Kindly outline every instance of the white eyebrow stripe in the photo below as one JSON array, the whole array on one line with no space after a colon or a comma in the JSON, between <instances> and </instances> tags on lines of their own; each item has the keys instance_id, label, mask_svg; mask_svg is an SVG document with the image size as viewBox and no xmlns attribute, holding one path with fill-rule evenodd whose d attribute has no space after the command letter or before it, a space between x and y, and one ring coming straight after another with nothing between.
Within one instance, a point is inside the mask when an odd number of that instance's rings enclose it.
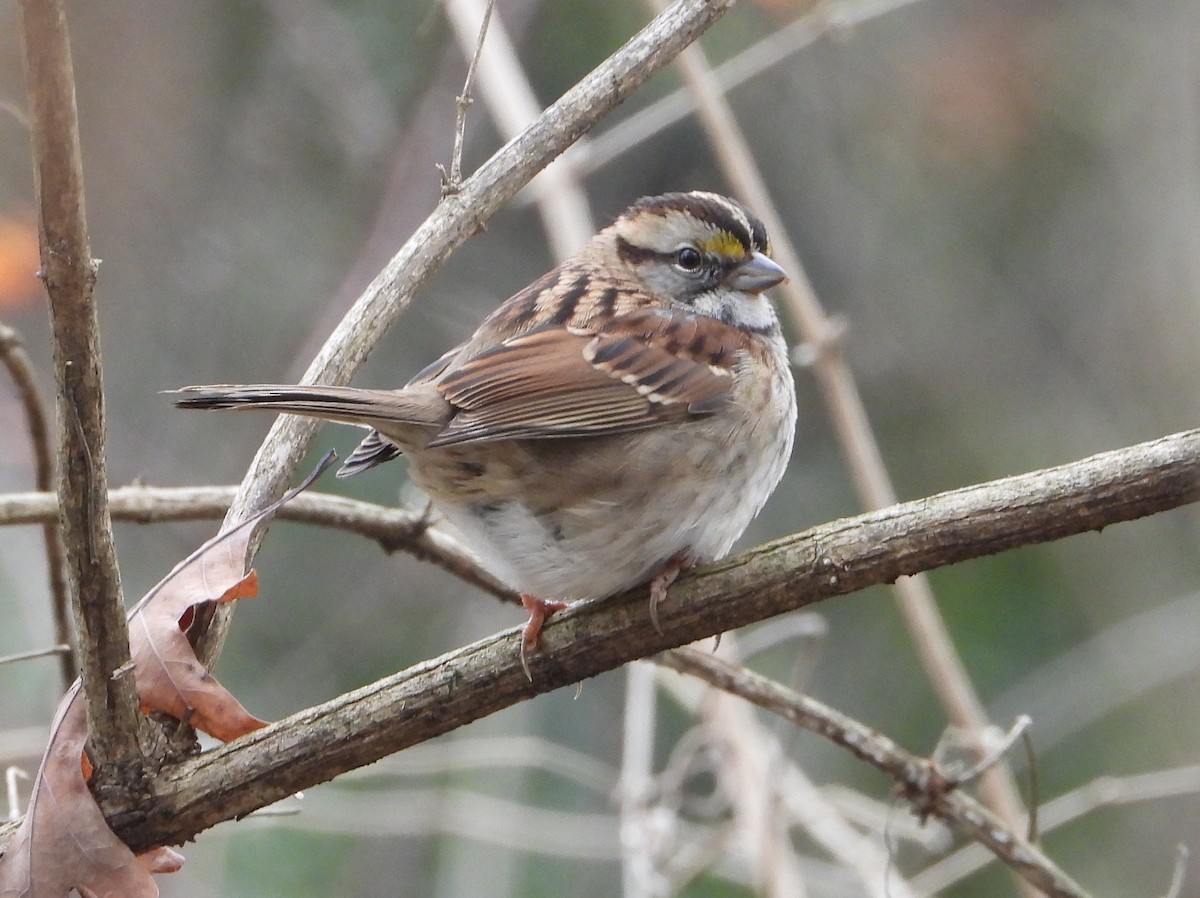
<instances>
[{"instance_id":1,"label":"white eyebrow stripe","mask_svg":"<svg viewBox=\"0 0 1200 898\"><path fill-rule=\"evenodd\" d=\"M744 232L747 239L747 246L753 246L754 230L744 209L732 202L728 198L721 195L709 192L698 191L695 193L722 207L744 228Z\"/></svg>"}]
</instances>

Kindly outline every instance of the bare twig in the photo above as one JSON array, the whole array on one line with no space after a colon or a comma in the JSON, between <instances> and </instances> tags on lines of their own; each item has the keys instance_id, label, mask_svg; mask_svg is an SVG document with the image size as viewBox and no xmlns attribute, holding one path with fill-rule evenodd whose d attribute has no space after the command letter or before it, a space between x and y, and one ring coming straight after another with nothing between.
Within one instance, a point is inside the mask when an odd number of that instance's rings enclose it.
<instances>
[{"instance_id":1,"label":"bare twig","mask_svg":"<svg viewBox=\"0 0 1200 898\"><path fill-rule=\"evenodd\" d=\"M488 41L479 57L479 91L500 134L507 140L515 137L539 116L541 107L524 71L502 19L498 17L491 24ZM555 258L562 260L582 246L593 232L591 211L581 178L571 161L580 148L578 143L540 172L527 188L535 200L546 237ZM446 11L464 53L468 48L485 0L445 0Z\"/></svg>"},{"instance_id":2,"label":"bare twig","mask_svg":"<svg viewBox=\"0 0 1200 898\"><path fill-rule=\"evenodd\" d=\"M108 508L105 450L105 425L98 335L93 292L97 265L91 255L86 222L71 55L62 0L20 0L20 18L27 73L40 228L41 273L49 298L54 338L59 440L58 490L83 683L87 699L90 751L103 779L106 767L127 766L120 779L135 782L140 750L137 738L137 707L132 678L113 674L129 668L128 632Z\"/></svg>"},{"instance_id":3,"label":"bare twig","mask_svg":"<svg viewBox=\"0 0 1200 898\"><path fill-rule=\"evenodd\" d=\"M1086 892L1044 855L972 799L954 790L953 784L938 772L935 764L903 750L885 736L808 697L799 694L752 671L727 664L710 654L690 649L680 649L661 656L660 662L676 670L695 676L777 714L835 743L894 779L907 799L914 803L917 814L936 816L988 849L1032 885L1055 898L1084 898Z\"/></svg>"},{"instance_id":4,"label":"bare twig","mask_svg":"<svg viewBox=\"0 0 1200 898\"><path fill-rule=\"evenodd\" d=\"M1040 786L1040 779L1036 753L1031 734L1026 730L1021 733L1021 739L1025 754L1026 776L1026 805L1028 809L1026 835L1027 841L1034 842L1039 840L1041 835L1040 824L1040 812L1039 807L1041 803ZM1031 719L1023 715L1024 719Z\"/></svg>"},{"instance_id":5,"label":"bare twig","mask_svg":"<svg viewBox=\"0 0 1200 898\"><path fill-rule=\"evenodd\" d=\"M787 821L789 816L783 806L782 789L778 787L783 759L782 746L753 718L751 709L721 690L712 690L700 707L700 718L713 737L721 739L722 750L716 752L716 771L728 794L740 852L749 868L755 892L767 898L783 898L804 894L803 881ZM806 835L818 837L806 827ZM882 898L882 889L874 893ZM703 653L713 659L714 653Z\"/></svg>"},{"instance_id":6,"label":"bare twig","mask_svg":"<svg viewBox=\"0 0 1200 898\"><path fill-rule=\"evenodd\" d=\"M478 29L478 35L473 53L470 58L462 92L455 99L456 117L452 155L448 174L444 167L438 165L442 178L442 194L443 198L459 191L462 183L462 170L461 166L467 113L472 101L471 92L477 67L484 44L496 0L487 0Z\"/></svg>"},{"instance_id":7,"label":"bare twig","mask_svg":"<svg viewBox=\"0 0 1200 898\"><path fill-rule=\"evenodd\" d=\"M800 857L794 857L792 829L801 828L807 841L857 880L862 898L914 898L915 893L892 867L890 854L880 845L875 835L860 833L786 753L784 741L756 718L751 708L735 696L694 677L681 677L662 675L660 684L686 708L700 708L707 740L715 745L713 764L721 777L720 786L735 818L748 815L761 818L754 833L755 823L736 834L747 856L746 863L763 894L771 894L770 880L774 880L776 893L797 894L802 891L800 883L782 881L789 867L799 867ZM693 650L729 659L742 654L734 634L728 634L719 651L711 654L700 648ZM773 817L785 828L781 834L762 829ZM744 768L765 765L759 777ZM727 771L736 774L733 780L724 778ZM782 870L770 869L781 864Z\"/></svg>"},{"instance_id":8,"label":"bare twig","mask_svg":"<svg viewBox=\"0 0 1200 898\"><path fill-rule=\"evenodd\" d=\"M38 490L49 491L54 489L55 474L47 416L38 392L32 365L16 331L0 322L0 359L7 368L17 390L24 412L35 464L35 483ZM42 526L52 604L52 613L55 629L55 639L67 649L59 655L60 675L64 692L77 677L75 654L71 646L70 603L65 552L58 518L56 513L53 519L45 521Z\"/></svg>"},{"instance_id":9,"label":"bare twig","mask_svg":"<svg viewBox=\"0 0 1200 898\"><path fill-rule=\"evenodd\" d=\"M627 666L622 733L621 777L619 789L622 898L653 898L666 892L663 873L656 869L656 841L650 803L654 755L656 704L655 671L653 665L636 662Z\"/></svg>"},{"instance_id":10,"label":"bare twig","mask_svg":"<svg viewBox=\"0 0 1200 898\"><path fill-rule=\"evenodd\" d=\"M387 552L404 551L443 568L465 582L506 601L517 602L514 592L479 568L470 552L447 532L429 525L423 512L392 508L329 494L306 492L296 497L277 513L277 518L342 530L362 536L377 543ZM225 515L237 492L235 486L175 487L130 486L115 489L108 495L113 519L146 524L166 521L219 520ZM0 494L0 526L38 523L55 519L57 512L57 495L49 493Z\"/></svg>"},{"instance_id":11,"label":"bare twig","mask_svg":"<svg viewBox=\"0 0 1200 898\"><path fill-rule=\"evenodd\" d=\"M858 25L922 0L824 0L813 7L812 11L751 45L716 67L714 73L722 93L727 93L757 76L772 69L785 59L828 35L846 31ZM697 105L694 92L685 86L663 96L593 137L587 145L579 148L578 158L574 162L580 177L589 175L694 113Z\"/></svg>"},{"instance_id":12,"label":"bare twig","mask_svg":"<svg viewBox=\"0 0 1200 898\"><path fill-rule=\"evenodd\" d=\"M865 509L882 508L898 500L850 367L840 350L839 329L825 314L758 168L750 147L699 44L680 53L677 63L685 83L695 98L698 114L724 172L740 196L758 213L772 237L775 257L790 274L790 281L779 288L804 340L814 348L811 365L860 500ZM898 580L893 587L897 603L923 665L953 724L975 739L973 747L981 761L988 752L978 736L987 729L989 720L946 627L926 578L920 576ZM987 801L1005 821L1014 826L1023 818L1018 792L1007 765L986 766L980 788ZM662 0L646 0L654 8Z\"/></svg>"},{"instance_id":13,"label":"bare twig","mask_svg":"<svg viewBox=\"0 0 1200 898\"><path fill-rule=\"evenodd\" d=\"M1048 802L1039 808L1040 830L1043 834L1056 830L1101 808L1200 794L1200 765L1187 766L1121 777L1103 776ZM994 856L976 844L969 844L945 856L913 877L914 885L930 894L939 893L982 869L994 860Z\"/></svg>"},{"instance_id":14,"label":"bare twig","mask_svg":"<svg viewBox=\"0 0 1200 898\"><path fill-rule=\"evenodd\" d=\"M494 846L509 851L577 861L613 861L617 853L613 816L609 813L591 813L550 809L460 788L360 790L351 796L340 796L325 790L308 798L301 812L275 822L277 828L328 834L363 835L372 839L437 836ZM406 809L404 814L396 814L398 806Z\"/></svg>"},{"instance_id":15,"label":"bare twig","mask_svg":"<svg viewBox=\"0 0 1200 898\"><path fill-rule=\"evenodd\" d=\"M138 849L190 839L200 831L526 699L668 649L913 572L1093 530L1200 499L1200 429L1103 454L1056 468L975 486L828 524L708 566L680 578L659 611L662 634L651 626L644 587L603 602L581 603L559 613L545 626L539 650L532 656L534 681L529 683L518 659L519 629L513 628L317 706L165 770L154 781L153 799L128 802L116 795L104 807L121 838Z\"/></svg>"},{"instance_id":16,"label":"bare twig","mask_svg":"<svg viewBox=\"0 0 1200 898\"><path fill-rule=\"evenodd\" d=\"M1172 879L1164 898L1180 898L1184 881L1186 875L1189 852L1185 844L1179 843L1177 847Z\"/></svg>"},{"instance_id":17,"label":"bare twig","mask_svg":"<svg viewBox=\"0 0 1200 898\"><path fill-rule=\"evenodd\" d=\"M335 329L302 378L303 383L346 383L366 358L369 351L405 309L420 286L460 244L479 229L524 184L723 15L735 0L680 0L669 10L656 18L544 112L532 125L502 148L461 185L459 193L446 198L384 268ZM225 523L227 527L281 494L307 449L318 422L294 416L282 416L271 429L248 471ZM197 648L202 661L210 664L221 651L231 612L226 604L211 622L198 619L197 626L205 632Z\"/></svg>"},{"instance_id":18,"label":"bare twig","mask_svg":"<svg viewBox=\"0 0 1200 898\"><path fill-rule=\"evenodd\" d=\"M418 746L366 768L350 773L342 781L401 777L425 777L481 770L520 769L555 776L605 797L609 796L617 785L618 771L594 756L544 738L533 736L484 736L461 738Z\"/></svg>"},{"instance_id":19,"label":"bare twig","mask_svg":"<svg viewBox=\"0 0 1200 898\"><path fill-rule=\"evenodd\" d=\"M958 787L972 782L979 777L990 767L1000 762L1003 757L1009 752L1018 739L1025 737L1033 721L1026 715L1020 715L1009 730L997 743L988 747L986 755L969 768L948 775L954 786Z\"/></svg>"},{"instance_id":20,"label":"bare twig","mask_svg":"<svg viewBox=\"0 0 1200 898\"><path fill-rule=\"evenodd\" d=\"M24 110L20 108L14 103L6 101L0 101L0 112L9 116L20 125L27 129L31 126Z\"/></svg>"},{"instance_id":21,"label":"bare twig","mask_svg":"<svg viewBox=\"0 0 1200 898\"><path fill-rule=\"evenodd\" d=\"M1197 668L1196 645L1190 640L1177 638L1182 633L1200 633L1200 593L1193 592L1116 621L1087 640L1026 671L1020 679L991 701L1000 719L1026 711L1037 722L1039 747L1044 753L1106 716L1180 677L1193 675Z\"/></svg>"},{"instance_id":22,"label":"bare twig","mask_svg":"<svg viewBox=\"0 0 1200 898\"><path fill-rule=\"evenodd\" d=\"M68 655L71 651L71 646L64 644L58 644L48 648L17 653L0 657L0 666L47 657Z\"/></svg>"}]
</instances>

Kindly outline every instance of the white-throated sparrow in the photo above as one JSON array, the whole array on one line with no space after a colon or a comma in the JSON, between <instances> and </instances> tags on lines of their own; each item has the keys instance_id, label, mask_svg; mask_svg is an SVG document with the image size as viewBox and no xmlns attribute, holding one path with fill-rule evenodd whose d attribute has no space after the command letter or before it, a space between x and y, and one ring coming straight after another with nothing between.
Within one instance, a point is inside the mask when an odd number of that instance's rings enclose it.
<instances>
[{"instance_id":1,"label":"white-throated sparrow","mask_svg":"<svg viewBox=\"0 0 1200 898\"><path fill-rule=\"evenodd\" d=\"M681 569L724 556L777 486L790 456L796 413L794 385L777 315L763 292L787 277L771 259L764 225L738 202L711 193L693 192L642 198L572 257L510 298L485 319L469 340L447 353L396 391L325 386L221 385L184 388L176 402L181 408L265 408L372 428L338 473L356 474L405 452L413 479L461 534L486 569L519 592L530 616L523 635L522 662L536 643L544 620L568 601L604 597L651 580L651 615L657 627L657 605Z\"/></svg>"}]
</instances>

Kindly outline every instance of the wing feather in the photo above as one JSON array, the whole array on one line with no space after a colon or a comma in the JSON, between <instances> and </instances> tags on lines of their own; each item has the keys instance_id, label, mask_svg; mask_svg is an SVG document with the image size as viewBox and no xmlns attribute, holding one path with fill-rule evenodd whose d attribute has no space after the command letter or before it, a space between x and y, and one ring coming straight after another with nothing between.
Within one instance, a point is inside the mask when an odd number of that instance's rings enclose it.
<instances>
[{"instance_id":1,"label":"wing feather","mask_svg":"<svg viewBox=\"0 0 1200 898\"><path fill-rule=\"evenodd\" d=\"M716 411L728 399L733 388L733 367L747 336L732 326L684 312L666 312L654 309L574 326L546 325L511 338L454 367L437 381L437 388L456 411L451 421L429 444L435 446L503 439L557 438L630 432Z\"/></svg>"}]
</instances>

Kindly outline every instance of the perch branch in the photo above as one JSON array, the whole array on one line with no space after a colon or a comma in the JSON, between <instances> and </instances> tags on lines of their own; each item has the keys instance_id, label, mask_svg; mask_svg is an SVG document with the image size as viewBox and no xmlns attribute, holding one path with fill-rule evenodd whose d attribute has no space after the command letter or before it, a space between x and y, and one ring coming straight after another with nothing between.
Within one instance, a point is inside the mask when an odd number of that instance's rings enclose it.
<instances>
[{"instance_id":1,"label":"perch branch","mask_svg":"<svg viewBox=\"0 0 1200 898\"><path fill-rule=\"evenodd\" d=\"M659 609L661 634L651 624L644 588L608 600L576 604L548 622L533 661L533 682L528 681L518 659L519 628L507 630L316 706L167 769L154 779L154 800L104 806L117 833L135 849L184 841L222 820L239 817L282 798L519 702L644 657L820 601L919 571L1098 529L1200 500L1200 430L1193 430L1049 469L977 485L827 524L704 567L679 579Z\"/></svg>"}]
</instances>

